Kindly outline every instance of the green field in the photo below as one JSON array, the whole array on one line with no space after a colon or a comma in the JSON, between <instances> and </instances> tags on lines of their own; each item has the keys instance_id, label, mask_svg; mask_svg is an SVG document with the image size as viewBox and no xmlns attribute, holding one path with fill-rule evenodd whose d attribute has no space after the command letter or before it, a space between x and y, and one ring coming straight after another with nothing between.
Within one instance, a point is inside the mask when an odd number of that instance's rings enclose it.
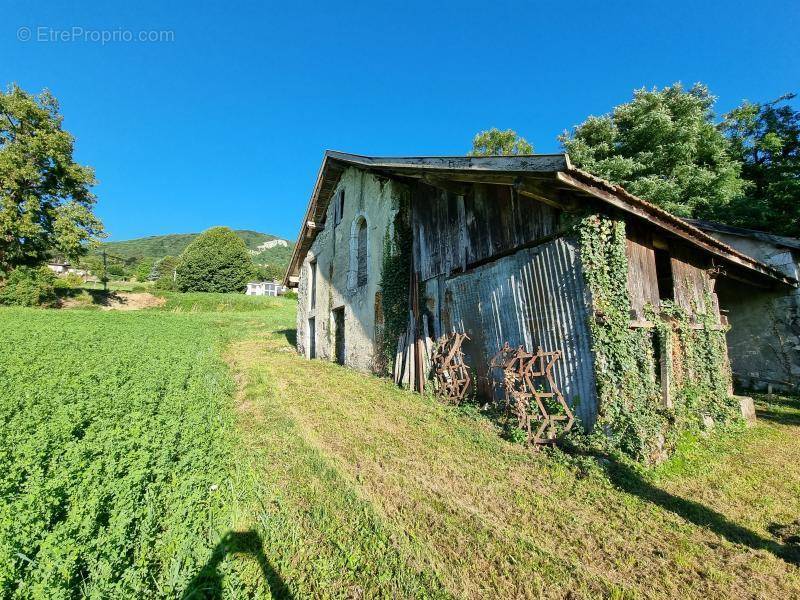
<instances>
[{"instance_id":1,"label":"green field","mask_svg":"<svg viewBox=\"0 0 800 600\"><path fill-rule=\"evenodd\" d=\"M800 460L800 400L775 397L759 401L760 423L751 429L731 429L706 438L686 438L674 458L654 470L643 471L625 463L551 452L533 453L498 436L493 425L474 411L455 409L327 362L302 360L294 351L294 305L292 300L206 294L168 294L163 308L129 312L74 310L0 309L0 598L247 597L617 597L740 597L787 598L800 596Z\"/></svg>"}]
</instances>

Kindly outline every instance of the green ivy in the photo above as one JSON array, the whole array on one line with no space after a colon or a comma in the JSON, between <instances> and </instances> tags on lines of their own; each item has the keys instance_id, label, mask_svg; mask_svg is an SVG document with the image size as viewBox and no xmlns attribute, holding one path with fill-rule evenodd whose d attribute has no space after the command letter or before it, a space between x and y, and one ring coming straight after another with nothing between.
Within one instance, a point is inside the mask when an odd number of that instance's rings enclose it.
<instances>
[{"instance_id":1,"label":"green ivy","mask_svg":"<svg viewBox=\"0 0 800 600\"><path fill-rule=\"evenodd\" d=\"M407 199L401 198L394 220L393 235L388 226L384 238L380 287L382 294L384 325L383 334L380 340L380 351L383 356L387 370L391 371L395 359L399 337L405 332L408 324L410 269L412 246L412 238Z\"/></svg>"},{"instance_id":2,"label":"green ivy","mask_svg":"<svg viewBox=\"0 0 800 600\"><path fill-rule=\"evenodd\" d=\"M694 310L703 328L694 329L690 326L689 315L673 303L663 303L660 314L648 306L647 317L654 324L652 329L630 327L631 306L627 286L628 263L624 220L591 213L576 224L585 279L591 295L594 312L589 323L592 339L599 406L599 415L592 438L605 447L621 451L637 460L650 463L658 460L670 451L681 431L699 425L703 414L721 422L729 419L736 413L728 393L730 376L725 345L725 333L716 322L710 293L707 289L703 306ZM667 408L663 402L653 343L658 344L660 355L666 358L674 406Z\"/></svg>"}]
</instances>

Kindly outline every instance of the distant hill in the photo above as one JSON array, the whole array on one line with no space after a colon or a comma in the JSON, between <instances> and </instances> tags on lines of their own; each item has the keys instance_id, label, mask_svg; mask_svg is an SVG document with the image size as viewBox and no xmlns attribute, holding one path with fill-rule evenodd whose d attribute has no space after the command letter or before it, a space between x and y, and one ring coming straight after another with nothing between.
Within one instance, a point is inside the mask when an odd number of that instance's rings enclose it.
<instances>
[{"instance_id":1,"label":"distant hill","mask_svg":"<svg viewBox=\"0 0 800 600\"><path fill-rule=\"evenodd\" d=\"M133 263L145 258L159 259L169 255L178 256L200 233L188 233L186 234L172 234L139 238L129 240L106 242L101 245L98 252L105 250L108 254L117 256L124 259L126 263ZM278 244L264 250L258 247L266 242L283 239L273 235L250 230L235 230L235 232L244 242L253 255L254 261L259 264L265 264L287 266L294 246L294 242L288 241L286 246Z\"/></svg>"}]
</instances>

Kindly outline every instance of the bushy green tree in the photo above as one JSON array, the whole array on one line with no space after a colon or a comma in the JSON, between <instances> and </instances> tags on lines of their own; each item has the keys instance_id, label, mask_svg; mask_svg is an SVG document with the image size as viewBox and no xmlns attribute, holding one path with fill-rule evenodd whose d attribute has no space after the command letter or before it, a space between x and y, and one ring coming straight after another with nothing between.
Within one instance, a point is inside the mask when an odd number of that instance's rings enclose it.
<instances>
[{"instance_id":1,"label":"bushy green tree","mask_svg":"<svg viewBox=\"0 0 800 600\"><path fill-rule=\"evenodd\" d=\"M226 292L244 292L248 281L253 275L253 265L245 243L228 227L213 227L196 238L181 255L176 270L176 286L181 291Z\"/></svg>"},{"instance_id":2,"label":"bushy green tree","mask_svg":"<svg viewBox=\"0 0 800 600\"><path fill-rule=\"evenodd\" d=\"M726 115L722 125L723 130L730 140L733 155L742 162L742 177L750 184L744 193L733 202L727 214L715 215L719 219L737 225L770 231L783 235L800 236L800 111L796 111L790 103L795 98L795 94L787 94L771 102L761 103L746 102Z\"/></svg>"},{"instance_id":3,"label":"bushy green tree","mask_svg":"<svg viewBox=\"0 0 800 600\"><path fill-rule=\"evenodd\" d=\"M151 274L151 279L156 282L154 288L162 290L173 290L177 289L175 283L175 272L178 262L178 257L168 255L154 262Z\"/></svg>"},{"instance_id":4,"label":"bushy green tree","mask_svg":"<svg viewBox=\"0 0 800 600\"><path fill-rule=\"evenodd\" d=\"M254 278L260 281L281 281L285 272L285 268L278 265L270 264L256 264L254 270Z\"/></svg>"},{"instance_id":5,"label":"bushy green tree","mask_svg":"<svg viewBox=\"0 0 800 600\"><path fill-rule=\"evenodd\" d=\"M469 154L473 156L518 155L525 155L534 153L533 146L511 129L503 131L496 128L491 128L490 130L482 131L475 135L473 142L472 149Z\"/></svg>"},{"instance_id":6,"label":"bushy green tree","mask_svg":"<svg viewBox=\"0 0 800 600\"><path fill-rule=\"evenodd\" d=\"M56 277L46 266L38 267L30 267L23 266L13 269L5 280L0 285L0 304L5 305L28 306L47 306L55 304L56 300L55 289Z\"/></svg>"},{"instance_id":7,"label":"bushy green tree","mask_svg":"<svg viewBox=\"0 0 800 600\"><path fill-rule=\"evenodd\" d=\"M615 107L611 113L600 117L591 116L571 133L565 132L558 138L576 166L624 187L630 192L652 202L677 215L687 217L712 218L722 213L732 200L742 194L745 184L740 175L741 165L730 153L730 144L714 122L713 108L715 99L704 85L697 84L687 91L678 82L661 90L636 90L632 101Z\"/></svg>"},{"instance_id":8,"label":"bushy green tree","mask_svg":"<svg viewBox=\"0 0 800 600\"><path fill-rule=\"evenodd\" d=\"M33 266L43 263L50 254L57 253L73 259L86 252L86 243L96 240L103 232L102 224L92 211L96 200L90 189L95 183L94 171L73 161L73 137L62 128L62 120L56 100L47 90L35 97L13 84L6 93L0 92L0 279L16 266Z\"/></svg>"},{"instance_id":9,"label":"bushy green tree","mask_svg":"<svg viewBox=\"0 0 800 600\"><path fill-rule=\"evenodd\" d=\"M138 282L144 282L149 280L150 278L154 263L153 259L149 258L143 258L137 265L135 273L135 277Z\"/></svg>"},{"instance_id":10,"label":"bushy green tree","mask_svg":"<svg viewBox=\"0 0 800 600\"><path fill-rule=\"evenodd\" d=\"M124 264L117 262L111 262L109 261L106 268L106 276L110 279L124 279L128 277L128 272L125 268Z\"/></svg>"}]
</instances>

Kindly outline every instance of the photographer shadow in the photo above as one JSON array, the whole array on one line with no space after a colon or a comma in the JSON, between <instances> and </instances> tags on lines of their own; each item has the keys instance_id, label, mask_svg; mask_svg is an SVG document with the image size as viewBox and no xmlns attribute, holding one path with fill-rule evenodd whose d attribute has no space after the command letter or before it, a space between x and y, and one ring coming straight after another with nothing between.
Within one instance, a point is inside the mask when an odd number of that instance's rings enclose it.
<instances>
[{"instance_id":1,"label":"photographer shadow","mask_svg":"<svg viewBox=\"0 0 800 600\"><path fill-rule=\"evenodd\" d=\"M284 581L270 563L263 552L262 538L253 530L245 532L227 532L214 549L210 559L193 578L182 596L182 600L218 599L223 597L223 576L219 568L221 563L226 556L233 554L249 554L255 557L261 569L264 579L269 587L272 598L292 599L293 595Z\"/></svg>"}]
</instances>

